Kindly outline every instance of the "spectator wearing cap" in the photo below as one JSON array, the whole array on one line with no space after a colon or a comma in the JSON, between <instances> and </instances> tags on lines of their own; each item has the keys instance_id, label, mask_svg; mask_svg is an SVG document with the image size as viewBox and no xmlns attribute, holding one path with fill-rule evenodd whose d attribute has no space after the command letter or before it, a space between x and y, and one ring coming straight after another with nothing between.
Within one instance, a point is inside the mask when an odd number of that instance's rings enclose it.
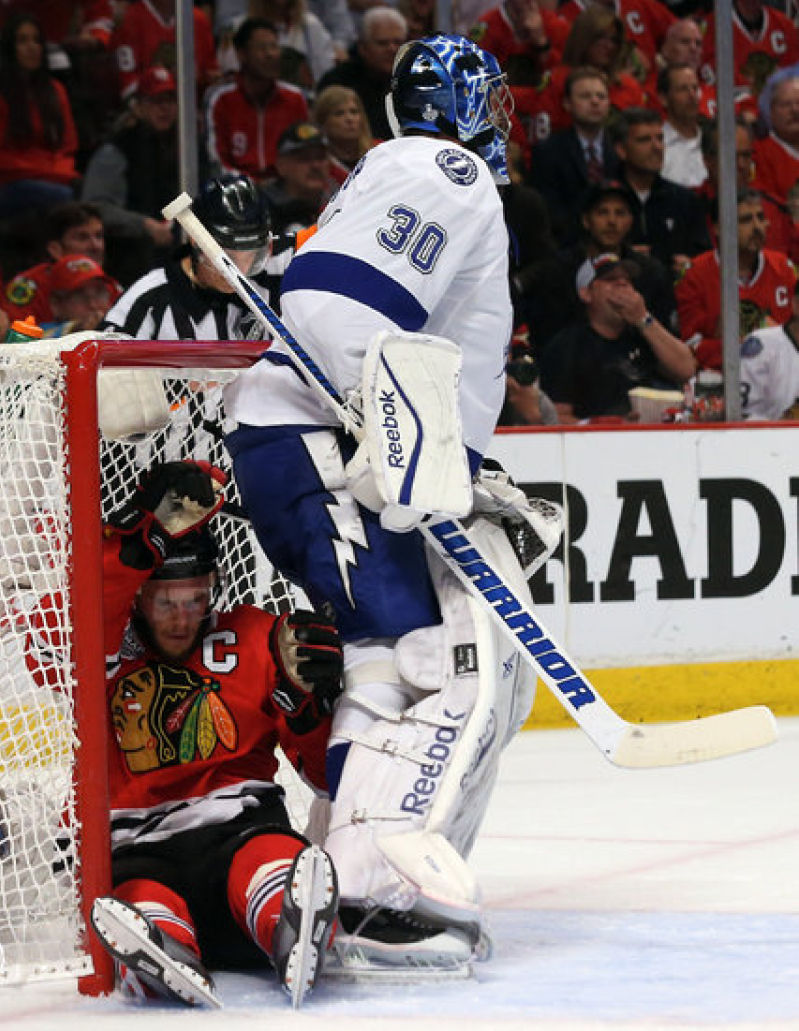
<instances>
[{"instance_id":1,"label":"spectator wearing cap","mask_svg":"<svg viewBox=\"0 0 799 1031\"><path fill-rule=\"evenodd\" d=\"M138 82L135 109L137 117L134 123L121 129L94 153L87 166L82 186L82 199L96 205L101 212L109 244L109 261L117 276L127 285L165 257L173 243L172 224L161 217L162 208L179 193L179 175L177 129L177 88L173 73L163 66L153 66L144 72Z\"/></svg>"},{"instance_id":2,"label":"spectator wearing cap","mask_svg":"<svg viewBox=\"0 0 799 1031\"><path fill-rule=\"evenodd\" d=\"M655 258L635 251L629 243L633 222L634 200L625 184L617 180L606 180L591 186L585 195L581 215L582 236L577 242L520 272L516 284L523 296L527 324L533 328L535 354L540 358L551 338L570 321L580 304L575 281L579 269L601 254L611 253L625 259L635 259L639 271L635 286L643 297L647 308L661 324L678 334L677 310L672 278L669 270Z\"/></svg>"},{"instance_id":3,"label":"spectator wearing cap","mask_svg":"<svg viewBox=\"0 0 799 1031\"><path fill-rule=\"evenodd\" d=\"M619 160L605 130L610 108L607 80L603 73L594 68L584 66L573 70L567 77L563 103L571 118L571 127L556 132L532 148L530 182L540 193L548 204L553 234L558 242L564 245L579 237L581 205L589 185L604 179L614 179L618 174Z\"/></svg>"},{"instance_id":4,"label":"spectator wearing cap","mask_svg":"<svg viewBox=\"0 0 799 1031\"><path fill-rule=\"evenodd\" d=\"M366 10L360 22L357 44L349 59L338 64L323 76L317 84L317 93L331 85L348 86L356 91L361 99L368 116L372 135L377 140L391 139L393 135L386 113L385 98L389 90L394 60L399 49L407 39L407 24L403 15L393 7L378 4Z\"/></svg>"},{"instance_id":5,"label":"spectator wearing cap","mask_svg":"<svg viewBox=\"0 0 799 1031\"><path fill-rule=\"evenodd\" d=\"M299 121L283 132L278 143L276 160L277 176L266 184L263 191L270 208L273 230L277 234L294 233L315 223L321 210L335 191L337 183L331 174L326 139L318 127L309 121Z\"/></svg>"},{"instance_id":6,"label":"spectator wearing cap","mask_svg":"<svg viewBox=\"0 0 799 1031\"><path fill-rule=\"evenodd\" d=\"M639 270L638 262L611 253L599 255L579 269L575 283L585 316L577 318L556 335L545 352L541 365L541 387L554 403L561 423L571 423L605 417L628 417L631 411L629 391L638 386L658 387L682 385L694 374L696 366L691 350L659 322L647 309L645 300L636 287Z\"/></svg>"},{"instance_id":7,"label":"spectator wearing cap","mask_svg":"<svg viewBox=\"0 0 799 1031\"><path fill-rule=\"evenodd\" d=\"M47 214L38 263L17 273L5 286L0 304L13 320L23 320L31 315L41 325L56 319L50 303L51 279L55 263L66 255L83 254L102 266L105 261L105 235L100 209L91 204L71 201L51 209Z\"/></svg>"},{"instance_id":8,"label":"spectator wearing cap","mask_svg":"<svg viewBox=\"0 0 799 1031\"><path fill-rule=\"evenodd\" d=\"M710 240L700 200L692 190L666 179L662 174L664 155L664 133L662 119L658 113L644 108L631 108L619 114L613 123L613 135L617 153L622 163L620 179L629 187L634 200L634 220L631 241L635 249L656 257L676 274L694 257L710 248Z\"/></svg>"},{"instance_id":9,"label":"spectator wearing cap","mask_svg":"<svg viewBox=\"0 0 799 1031\"><path fill-rule=\"evenodd\" d=\"M784 254L765 248L766 220L760 195L751 189L739 193L737 203L737 229L739 280L739 317L742 338L767 325L784 324L791 316L791 300L797 276L795 268ZM694 351L701 367L719 370L722 365L720 283L719 255L717 251L709 250L692 261L676 288L682 334Z\"/></svg>"},{"instance_id":10,"label":"spectator wearing cap","mask_svg":"<svg viewBox=\"0 0 799 1031\"><path fill-rule=\"evenodd\" d=\"M234 81L214 88L209 92L205 116L208 156L214 172L240 172L260 183L274 175L278 140L282 132L294 123L308 118L308 106L302 91L297 87L279 80L281 52L276 27L264 19L248 18L239 27L233 38L240 69Z\"/></svg>"},{"instance_id":11,"label":"spectator wearing cap","mask_svg":"<svg viewBox=\"0 0 799 1031\"><path fill-rule=\"evenodd\" d=\"M118 286L104 271L101 265L86 255L75 254L62 257L54 265L50 281L50 302L55 322L43 325L46 337L64 336L70 333L95 330L119 294Z\"/></svg>"}]
</instances>

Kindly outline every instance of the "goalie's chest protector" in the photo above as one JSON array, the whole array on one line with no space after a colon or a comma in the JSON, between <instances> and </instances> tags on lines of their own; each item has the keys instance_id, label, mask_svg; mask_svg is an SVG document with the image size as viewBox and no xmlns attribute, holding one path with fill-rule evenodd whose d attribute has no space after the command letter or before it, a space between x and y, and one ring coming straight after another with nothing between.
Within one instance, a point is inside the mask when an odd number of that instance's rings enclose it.
<instances>
[{"instance_id":1,"label":"goalie's chest protector","mask_svg":"<svg viewBox=\"0 0 799 1031\"><path fill-rule=\"evenodd\" d=\"M458 145L421 136L384 142L369 152L322 214L319 231L299 252L284 275L282 305L286 320L342 393L358 385L365 347L375 332L396 327L439 335L454 340L462 350L461 409L466 443L482 452L491 436L504 394L504 365L512 318L508 284L508 240L499 196L485 162Z\"/></svg>"}]
</instances>

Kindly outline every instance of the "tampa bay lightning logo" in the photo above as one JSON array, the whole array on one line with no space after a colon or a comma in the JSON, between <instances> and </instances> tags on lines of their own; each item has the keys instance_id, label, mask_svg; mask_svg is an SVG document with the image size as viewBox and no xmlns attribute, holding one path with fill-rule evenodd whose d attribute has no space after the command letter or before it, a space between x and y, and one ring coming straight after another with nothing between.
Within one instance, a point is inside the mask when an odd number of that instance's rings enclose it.
<instances>
[{"instance_id":1,"label":"tampa bay lightning logo","mask_svg":"<svg viewBox=\"0 0 799 1031\"><path fill-rule=\"evenodd\" d=\"M436 157L436 162L448 178L458 185L468 186L476 181L478 174L478 167L475 161L467 154L455 149L446 149L439 152Z\"/></svg>"},{"instance_id":2,"label":"tampa bay lightning logo","mask_svg":"<svg viewBox=\"0 0 799 1031\"><path fill-rule=\"evenodd\" d=\"M754 334L744 339L741 345L741 357L746 358L754 358L762 352L763 348L763 344Z\"/></svg>"}]
</instances>

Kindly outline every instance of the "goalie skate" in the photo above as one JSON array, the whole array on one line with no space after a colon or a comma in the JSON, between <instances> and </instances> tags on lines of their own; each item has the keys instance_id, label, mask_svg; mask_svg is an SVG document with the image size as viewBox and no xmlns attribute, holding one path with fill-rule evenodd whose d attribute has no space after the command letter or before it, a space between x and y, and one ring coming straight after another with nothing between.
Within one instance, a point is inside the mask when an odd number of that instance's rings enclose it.
<instances>
[{"instance_id":1,"label":"goalie skate","mask_svg":"<svg viewBox=\"0 0 799 1031\"><path fill-rule=\"evenodd\" d=\"M382 909L367 911L353 907L342 909L339 915L339 925L325 969L325 976L352 981L377 981L396 983L432 980L464 979L471 976L473 961L487 957L490 947L487 937L482 934L476 946L473 937L465 928L436 926L410 912Z\"/></svg>"},{"instance_id":2,"label":"goalie skate","mask_svg":"<svg viewBox=\"0 0 799 1031\"><path fill-rule=\"evenodd\" d=\"M321 970L338 905L338 890L337 879L331 859L324 850L317 846L310 846L298 854L287 878L282 909L273 940L273 963L281 983L290 996L294 1008L298 1008L314 986Z\"/></svg>"},{"instance_id":3,"label":"goalie skate","mask_svg":"<svg viewBox=\"0 0 799 1031\"><path fill-rule=\"evenodd\" d=\"M165 934L134 906L112 897L102 897L95 900L91 913L91 923L102 944L115 959L158 996L166 997L190 1006L205 1005L218 1008L223 1005L215 993L213 981L193 952Z\"/></svg>"}]
</instances>

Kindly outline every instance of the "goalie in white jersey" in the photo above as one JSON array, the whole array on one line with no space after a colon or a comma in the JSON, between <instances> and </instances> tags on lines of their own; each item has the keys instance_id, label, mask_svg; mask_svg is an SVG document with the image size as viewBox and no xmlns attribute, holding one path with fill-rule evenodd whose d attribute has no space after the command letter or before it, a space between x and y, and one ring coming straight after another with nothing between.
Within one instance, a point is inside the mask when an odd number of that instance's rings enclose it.
<instances>
[{"instance_id":1,"label":"goalie in white jersey","mask_svg":"<svg viewBox=\"0 0 799 1031\"><path fill-rule=\"evenodd\" d=\"M413 530L426 515L468 516L472 509L472 479L487 448L504 398L506 357L512 322L508 282L508 239L496 184L507 182L505 149L512 104L497 60L461 37L439 35L408 44L397 54L387 106L397 137L368 152L320 217L319 230L300 250L283 277L282 310L287 326L338 392L362 407L366 438L358 449L301 375L279 341L228 390L229 411L239 426L227 439L240 492L262 545L276 566L303 586L314 605L332 613L345 646L345 696L337 711L327 761L333 811L325 846L334 854L343 890L337 954L347 971L402 968L467 971L481 938L479 891L465 862L487 803L499 752L529 712L534 686L509 645L499 644L455 579L427 556L422 536ZM506 537L499 531L500 569L528 589ZM492 536L497 527L477 518L472 528Z\"/></svg>"}]
</instances>

